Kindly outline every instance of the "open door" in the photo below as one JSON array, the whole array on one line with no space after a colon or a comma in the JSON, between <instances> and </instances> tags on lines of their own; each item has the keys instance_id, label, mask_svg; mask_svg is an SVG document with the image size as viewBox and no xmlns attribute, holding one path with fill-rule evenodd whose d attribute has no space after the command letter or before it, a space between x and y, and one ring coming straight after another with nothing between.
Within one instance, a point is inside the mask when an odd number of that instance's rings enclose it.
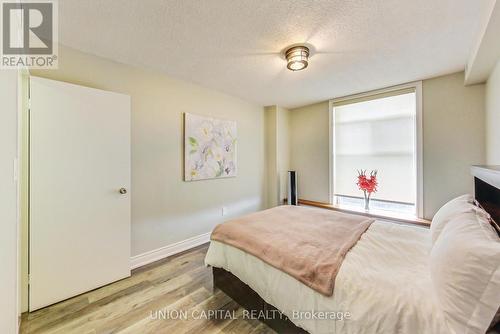
<instances>
[{"instance_id":1,"label":"open door","mask_svg":"<svg viewBox=\"0 0 500 334\"><path fill-rule=\"evenodd\" d=\"M29 206L30 224L30 266L29 311L35 310L126 277L130 275L130 225L131 221L130 206L130 96L36 77L31 77L30 84L30 200Z\"/></svg>"}]
</instances>

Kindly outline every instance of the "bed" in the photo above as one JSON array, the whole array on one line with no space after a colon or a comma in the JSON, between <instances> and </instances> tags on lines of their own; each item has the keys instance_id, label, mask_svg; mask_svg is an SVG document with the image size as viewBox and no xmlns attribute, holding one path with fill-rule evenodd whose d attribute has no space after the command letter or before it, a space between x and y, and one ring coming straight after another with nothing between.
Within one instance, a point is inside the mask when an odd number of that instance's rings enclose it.
<instances>
[{"instance_id":1,"label":"bed","mask_svg":"<svg viewBox=\"0 0 500 334\"><path fill-rule=\"evenodd\" d=\"M429 267L431 233L428 228L376 220L369 227L345 256L335 279L334 293L328 296L313 289L302 282L251 254L229 244L212 239L205 263L213 267L214 285L247 309L253 312L246 315L265 322L280 333L451 333L435 293ZM500 193L493 196L484 192L491 189L489 184L476 179L476 194L481 196L480 201L494 207L500 207Z\"/></svg>"},{"instance_id":2,"label":"bed","mask_svg":"<svg viewBox=\"0 0 500 334\"><path fill-rule=\"evenodd\" d=\"M401 333L445 333L441 327L442 319L434 316L437 312L430 293L431 287L430 276L426 270L427 245L430 241L428 230L423 228L376 221L347 255L336 278L335 293L330 298L313 290L289 275L238 249L216 241L211 243L205 262L216 268L223 268L251 287L265 301L283 312L295 325L304 329L311 333L360 333L364 330L369 333L381 332L396 333L399 329ZM318 321L293 314L295 310L317 312L349 312L351 320L347 321ZM224 291L227 285L223 282L217 282L220 272L214 271L216 285ZM395 306L403 312L402 316L389 310ZM373 328L366 328L366 323L370 323ZM234 292L227 291L231 297Z\"/></svg>"}]
</instances>

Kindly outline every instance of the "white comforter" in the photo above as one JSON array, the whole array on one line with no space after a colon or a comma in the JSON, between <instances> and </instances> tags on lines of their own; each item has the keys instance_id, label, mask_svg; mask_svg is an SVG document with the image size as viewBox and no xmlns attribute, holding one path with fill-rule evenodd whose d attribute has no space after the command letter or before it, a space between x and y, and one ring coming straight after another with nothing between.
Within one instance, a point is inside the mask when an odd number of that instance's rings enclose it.
<instances>
[{"instance_id":1,"label":"white comforter","mask_svg":"<svg viewBox=\"0 0 500 334\"><path fill-rule=\"evenodd\" d=\"M336 279L333 296L327 297L311 289L285 273L274 268L255 257L233 247L215 241L211 242L205 261L207 265L222 268L232 273L258 293L265 301L279 309L297 325L312 334L335 333L341 334L354 333L404 333L429 334L450 333L433 297L430 274L427 265L430 240L429 230L423 228L376 221L361 238L346 256ZM343 320L332 320L332 312L344 312L337 315L346 318ZM328 316L331 320L310 319L313 314L317 316Z\"/></svg>"}]
</instances>

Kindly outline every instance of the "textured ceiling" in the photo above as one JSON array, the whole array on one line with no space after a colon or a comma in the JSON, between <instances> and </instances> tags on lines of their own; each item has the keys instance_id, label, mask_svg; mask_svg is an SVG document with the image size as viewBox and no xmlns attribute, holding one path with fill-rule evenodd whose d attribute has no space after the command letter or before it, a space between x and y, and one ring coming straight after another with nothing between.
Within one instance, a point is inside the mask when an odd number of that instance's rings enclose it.
<instances>
[{"instance_id":1,"label":"textured ceiling","mask_svg":"<svg viewBox=\"0 0 500 334\"><path fill-rule=\"evenodd\" d=\"M59 5L60 43L93 54L125 63L162 71L174 77L203 85L263 105L277 104L284 107L295 107L336 97L463 70L481 25L493 0L307 0L172 0L60 0ZM298 72L290 72L279 52L292 43L309 43L315 48L308 69Z\"/></svg>"}]
</instances>

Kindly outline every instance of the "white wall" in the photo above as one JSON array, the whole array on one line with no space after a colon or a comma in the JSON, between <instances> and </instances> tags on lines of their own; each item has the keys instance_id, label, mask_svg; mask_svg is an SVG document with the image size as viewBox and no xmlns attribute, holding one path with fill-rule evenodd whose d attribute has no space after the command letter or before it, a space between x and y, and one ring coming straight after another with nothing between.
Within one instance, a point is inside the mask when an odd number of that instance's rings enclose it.
<instances>
[{"instance_id":1,"label":"white wall","mask_svg":"<svg viewBox=\"0 0 500 334\"><path fill-rule=\"evenodd\" d=\"M211 231L216 224L235 216L261 209L264 205L264 114L263 107L193 84L173 79L163 74L118 63L61 46L59 57L59 70L31 71L34 75L131 95L132 112L132 255L140 254ZM238 131L238 175L234 178L216 179L191 182L183 182L183 140L182 117L184 112L237 121ZM222 206L227 207L228 215L222 218Z\"/></svg>"},{"instance_id":2,"label":"white wall","mask_svg":"<svg viewBox=\"0 0 500 334\"><path fill-rule=\"evenodd\" d=\"M270 208L278 205L279 181L278 182L277 154L278 150L277 143L277 110L276 106L267 106L265 109L265 161L266 169L265 173L266 193L266 208Z\"/></svg>"},{"instance_id":3,"label":"white wall","mask_svg":"<svg viewBox=\"0 0 500 334\"><path fill-rule=\"evenodd\" d=\"M500 165L500 58L491 74L486 85L486 143L487 153L486 162L491 165Z\"/></svg>"},{"instance_id":4,"label":"white wall","mask_svg":"<svg viewBox=\"0 0 500 334\"><path fill-rule=\"evenodd\" d=\"M480 164L485 162L485 141L484 136L485 126L484 85L464 86L464 73L462 72L423 81L423 155L424 171L423 175L424 191L424 218L432 218L436 211L448 200L457 195L472 191L472 180L469 169L471 164ZM298 171L299 197L303 199L325 202L329 202L329 149L328 144L329 138L328 101L327 101L290 110L291 123L291 168Z\"/></svg>"},{"instance_id":5,"label":"white wall","mask_svg":"<svg viewBox=\"0 0 500 334\"><path fill-rule=\"evenodd\" d=\"M265 135L266 151L266 184L267 190L266 203L268 208L283 204L283 200L287 197L287 173L290 168L290 132L289 134L290 125L289 110L276 106L269 106L265 108L265 125L266 131Z\"/></svg>"},{"instance_id":6,"label":"white wall","mask_svg":"<svg viewBox=\"0 0 500 334\"><path fill-rule=\"evenodd\" d=\"M29 97L29 71L23 70L20 76L20 98L19 103L21 103L19 116L21 125L21 135L19 139L20 153L19 163L20 175L19 183L20 201L19 205L20 209L20 240L18 241L19 251L19 274L20 278L18 283L19 285L19 314L28 311L28 274L29 254L28 250L29 212L29 153L28 149L29 135L28 101Z\"/></svg>"},{"instance_id":7,"label":"white wall","mask_svg":"<svg viewBox=\"0 0 500 334\"><path fill-rule=\"evenodd\" d=\"M329 203L329 102L323 102L290 110L291 157L291 169L297 171L298 187L298 198Z\"/></svg>"},{"instance_id":8,"label":"white wall","mask_svg":"<svg viewBox=\"0 0 500 334\"><path fill-rule=\"evenodd\" d=\"M473 193L473 179L470 173L470 165L485 163L485 84L464 87L464 72L423 81L423 133L424 147L423 152L424 172L424 214L426 218L432 218L435 212L444 204L453 197L466 193Z\"/></svg>"},{"instance_id":9,"label":"white wall","mask_svg":"<svg viewBox=\"0 0 500 334\"><path fill-rule=\"evenodd\" d=\"M279 193L278 198L279 204L283 204L283 200L287 197L287 176L290 169L290 132L289 134L290 125L289 110L281 107L277 107L277 166L279 181Z\"/></svg>"},{"instance_id":10,"label":"white wall","mask_svg":"<svg viewBox=\"0 0 500 334\"><path fill-rule=\"evenodd\" d=\"M0 222L1 229L0 237L0 333L11 334L16 333L18 317L17 300L18 296L17 281L18 276L17 253L17 233L18 228L17 219L17 183L14 179L14 161L17 157L17 131L18 127L17 118L17 95L18 75L16 70L0 70L0 99L1 103L0 120Z\"/></svg>"}]
</instances>

